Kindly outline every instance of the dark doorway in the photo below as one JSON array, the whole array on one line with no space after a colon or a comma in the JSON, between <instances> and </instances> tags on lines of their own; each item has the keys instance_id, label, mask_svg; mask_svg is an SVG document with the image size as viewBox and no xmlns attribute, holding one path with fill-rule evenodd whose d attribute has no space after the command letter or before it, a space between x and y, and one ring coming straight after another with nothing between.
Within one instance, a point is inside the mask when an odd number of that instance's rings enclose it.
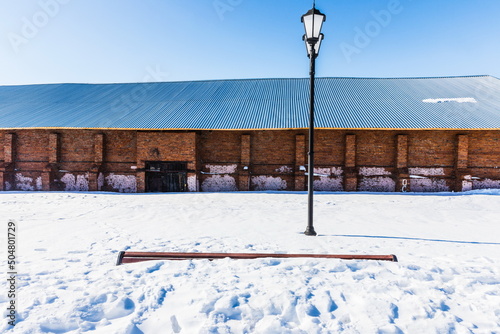
<instances>
[{"instance_id":1,"label":"dark doorway","mask_svg":"<svg viewBox=\"0 0 500 334\"><path fill-rule=\"evenodd\" d=\"M146 162L146 192L183 192L187 191L187 163L183 162Z\"/></svg>"}]
</instances>

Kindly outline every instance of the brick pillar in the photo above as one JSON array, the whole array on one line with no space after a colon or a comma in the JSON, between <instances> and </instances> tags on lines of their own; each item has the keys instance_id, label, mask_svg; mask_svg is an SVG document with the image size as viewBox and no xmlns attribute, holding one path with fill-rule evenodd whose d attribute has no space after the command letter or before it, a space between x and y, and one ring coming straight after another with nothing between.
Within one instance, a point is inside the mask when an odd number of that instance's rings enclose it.
<instances>
[{"instance_id":1,"label":"brick pillar","mask_svg":"<svg viewBox=\"0 0 500 334\"><path fill-rule=\"evenodd\" d=\"M139 170L136 174L136 181L137 193L141 193L145 192L145 170L144 172L145 166L145 161L141 160L137 160L137 170Z\"/></svg>"},{"instance_id":2,"label":"brick pillar","mask_svg":"<svg viewBox=\"0 0 500 334\"><path fill-rule=\"evenodd\" d=\"M459 169L464 169L468 168L468 155L469 143L468 136L466 135L458 135L457 138L457 157L456 162L457 160L456 167Z\"/></svg>"},{"instance_id":3,"label":"brick pillar","mask_svg":"<svg viewBox=\"0 0 500 334\"><path fill-rule=\"evenodd\" d=\"M4 163L0 165L0 191L7 190L4 185L6 181L10 182L13 187L13 184L11 179L15 164L16 157L15 156L15 147L16 145L15 134L11 133L6 133L4 137L3 145L4 159Z\"/></svg>"},{"instance_id":4,"label":"brick pillar","mask_svg":"<svg viewBox=\"0 0 500 334\"><path fill-rule=\"evenodd\" d=\"M469 141L468 135L457 135L457 145L455 161L455 168L454 172L455 176L455 191L466 191L472 189L472 182L470 172L468 169Z\"/></svg>"},{"instance_id":5,"label":"brick pillar","mask_svg":"<svg viewBox=\"0 0 500 334\"><path fill-rule=\"evenodd\" d=\"M241 191L250 191L250 175L249 173L251 161L251 135L241 135L241 143L240 162L241 168L239 173L238 182L238 189Z\"/></svg>"},{"instance_id":6,"label":"brick pillar","mask_svg":"<svg viewBox=\"0 0 500 334\"><path fill-rule=\"evenodd\" d=\"M60 160L60 134L56 133L49 133L48 152L48 165L43 169L42 176L42 191L50 191L52 181L53 177L52 176L54 171L58 169L57 165Z\"/></svg>"},{"instance_id":7,"label":"brick pillar","mask_svg":"<svg viewBox=\"0 0 500 334\"><path fill-rule=\"evenodd\" d=\"M346 135L345 140L345 146L344 175L344 191L357 191L357 182L356 159L356 135Z\"/></svg>"},{"instance_id":8,"label":"brick pillar","mask_svg":"<svg viewBox=\"0 0 500 334\"><path fill-rule=\"evenodd\" d=\"M51 177L52 169L50 165L49 165L43 170L42 175L42 191L50 191L50 187L52 179Z\"/></svg>"},{"instance_id":9,"label":"brick pillar","mask_svg":"<svg viewBox=\"0 0 500 334\"><path fill-rule=\"evenodd\" d=\"M99 173L93 170L91 170L88 175L89 189L89 191L99 191L98 182L98 175Z\"/></svg>"},{"instance_id":10,"label":"brick pillar","mask_svg":"<svg viewBox=\"0 0 500 334\"><path fill-rule=\"evenodd\" d=\"M4 139L4 161L6 164L10 164L15 162L15 134L11 133L6 133Z\"/></svg>"},{"instance_id":11,"label":"brick pillar","mask_svg":"<svg viewBox=\"0 0 500 334\"><path fill-rule=\"evenodd\" d=\"M101 165L103 163L104 159L104 134L100 133L101 134L96 134L94 137L94 161L97 165Z\"/></svg>"},{"instance_id":12,"label":"brick pillar","mask_svg":"<svg viewBox=\"0 0 500 334\"><path fill-rule=\"evenodd\" d=\"M295 172L294 183L294 187L295 191L302 191L306 190L306 178L305 174L306 156L306 142L305 135L301 134L295 135L295 166L294 170ZM303 168L301 171L301 166Z\"/></svg>"},{"instance_id":13,"label":"brick pillar","mask_svg":"<svg viewBox=\"0 0 500 334\"><path fill-rule=\"evenodd\" d=\"M104 159L104 142L105 138L103 133L99 133L94 135L93 153L94 157L94 164L91 168L89 172L88 178L89 184L89 191L100 191L98 179L99 175L102 171L102 166Z\"/></svg>"},{"instance_id":14,"label":"brick pillar","mask_svg":"<svg viewBox=\"0 0 500 334\"><path fill-rule=\"evenodd\" d=\"M410 180L408 168L408 135L397 135L396 137L397 141L396 146L396 166L397 170L396 191L407 192L405 191L410 191Z\"/></svg>"},{"instance_id":15,"label":"brick pillar","mask_svg":"<svg viewBox=\"0 0 500 334\"><path fill-rule=\"evenodd\" d=\"M57 163L59 162L60 148L60 143L59 134L57 133L51 133L49 134L49 138L48 155L49 163Z\"/></svg>"},{"instance_id":16,"label":"brick pillar","mask_svg":"<svg viewBox=\"0 0 500 334\"><path fill-rule=\"evenodd\" d=\"M200 166L199 159L199 153L198 155L199 147L199 134L194 132L189 133L193 136L194 144L192 161L188 163L187 167L189 171L187 174L188 180L187 179L188 187L188 191L193 192L199 192L201 187L200 186L201 172L199 166Z\"/></svg>"}]
</instances>

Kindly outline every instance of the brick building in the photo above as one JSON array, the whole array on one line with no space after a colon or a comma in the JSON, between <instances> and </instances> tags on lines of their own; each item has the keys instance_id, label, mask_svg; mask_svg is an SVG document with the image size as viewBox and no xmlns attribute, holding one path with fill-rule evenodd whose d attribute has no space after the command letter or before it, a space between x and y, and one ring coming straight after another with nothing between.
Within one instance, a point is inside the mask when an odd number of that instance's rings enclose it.
<instances>
[{"instance_id":1,"label":"brick building","mask_svg":"<svg viewBox=\"0 0 500 334\"><path fill-rule=\"evenodd\" d=\"M13 86L0 86L0 190L118 191L129 192L186 191L306 190L308 123L308 79L255 79L207 81L122 84L60 84ZM459 191L483 188L500 188L500 80L490 76L382 79L370 78L316 78L315 189L325 191Z\"/></svg>"}]
</instances>

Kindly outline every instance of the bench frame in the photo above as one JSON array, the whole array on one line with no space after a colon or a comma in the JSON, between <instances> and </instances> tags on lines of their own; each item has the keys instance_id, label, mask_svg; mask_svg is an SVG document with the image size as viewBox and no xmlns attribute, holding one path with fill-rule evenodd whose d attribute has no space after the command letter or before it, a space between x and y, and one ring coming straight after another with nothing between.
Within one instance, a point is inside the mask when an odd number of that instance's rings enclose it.
<instances>
[{"instance_id":1,"label":"bench frame","mask_svg":"<svg viewBox=\"0 0 500 334\"><path fill-rule=\"evenodd\" d=\"M134 252L122 251L119 252L116 265L156 260L183 260L206 259L211 260L227 258L236 259L278 258L319 258L351 260L372 260L398 262L397 256L393 254L387 255L350 255L328 254L296 254L252 253L207 253L167 252Z\"/></svg>"}]
</instances>

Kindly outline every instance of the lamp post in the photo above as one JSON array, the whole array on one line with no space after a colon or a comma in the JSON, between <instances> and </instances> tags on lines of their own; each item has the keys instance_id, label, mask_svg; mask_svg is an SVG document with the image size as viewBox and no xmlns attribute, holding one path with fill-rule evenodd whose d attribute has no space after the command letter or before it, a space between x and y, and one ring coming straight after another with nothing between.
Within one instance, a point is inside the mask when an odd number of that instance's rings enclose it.
<instances>
[{"instance_id":1,"label":"lamp post","mask_svg":"<svg viewBox=\"0 0 500 334\"><path fill-rule=\"evenodd\" d=\"M313 236L317 235L313 226L313 190L314 176L314 90L315 68L315 60L318 55L321 43L324 36L321 32L322 23L326 20L326 16L314 7L301 17L301 21L304 23L305 33L303 37L310 60L310 106L309 129L309 141L308 164L308 224L304 234L309 236Z\"/></svg>"}]
</instances>

